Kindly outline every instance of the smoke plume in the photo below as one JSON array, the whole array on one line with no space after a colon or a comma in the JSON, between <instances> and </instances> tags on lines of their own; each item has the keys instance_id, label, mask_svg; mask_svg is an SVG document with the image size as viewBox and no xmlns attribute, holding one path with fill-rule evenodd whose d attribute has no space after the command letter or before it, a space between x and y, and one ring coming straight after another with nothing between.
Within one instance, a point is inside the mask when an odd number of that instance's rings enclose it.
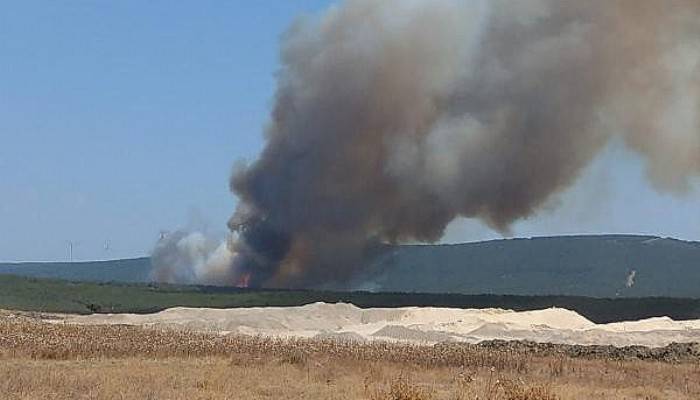
<instances>
[{"instance_id":1,"label":"smoke plume","mask_svg":"<svg viewBox=\"0 0 700 400\"><path fill-rule=\"evenodd\" d=\"M230 186L241 202L228 225L238 238L228 244L231 254L229 275L249 277L252 286L306 287L344 281L363 267L384 243L439 240L449 222L458 217L477 218L505 234L513 221L529 216L555 194L572 184L586 165L615 136L645 157L649 178L655 187L674 192L687 191L700 170L700 3L696 0L526 0L522 1L392 0L348 0L319 16L299 18L283 37L274 108L265 134L266 145L257 160L233 173Z\"/></svg>"},{"instance_id":2,"label":"smoke plume","mask_svg":"<svg viewBox=\"0 0 700 400\"><path fill-rule=\"evenodd\" d=\"M211 237L203 231L195 230L179 230L172 233L164 233L156 245L151 255L153 274L152 278L158 282L220 285L238 285L240 277L232 268L234 255L229 249L230 239L222 242Z\"/></svg>"}]
</instances>

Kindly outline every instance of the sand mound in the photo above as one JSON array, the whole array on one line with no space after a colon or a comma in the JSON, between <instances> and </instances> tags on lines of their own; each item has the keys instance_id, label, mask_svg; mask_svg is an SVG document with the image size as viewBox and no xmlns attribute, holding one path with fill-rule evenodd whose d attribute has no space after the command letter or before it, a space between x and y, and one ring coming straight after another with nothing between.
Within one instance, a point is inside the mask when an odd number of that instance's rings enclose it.
<instances>
[{"instance_id":1,"label":"sand mound","mask_svg":"<svg viewBox=\"0 0 700 400\"><path fill-rule=\"evenodd\" d=\"M268 307L225 309L173 308L158 313L145 315L125 314L100 314L68 317L60 322L79 324L122 324L189 329L199 331L283 337L334 338L353 340L384 340L428 344L450 341L474 343L492 339L523 340L564 344L635 345L658 347L674 342L700 342L700 321L675 321L666 317L608 324L595 324L573 311L558 308L521 312L497 309L461 309L421 307L360 309L350 304L335 304L316 303L298 307Z\"/></svg>"}]
</instances>

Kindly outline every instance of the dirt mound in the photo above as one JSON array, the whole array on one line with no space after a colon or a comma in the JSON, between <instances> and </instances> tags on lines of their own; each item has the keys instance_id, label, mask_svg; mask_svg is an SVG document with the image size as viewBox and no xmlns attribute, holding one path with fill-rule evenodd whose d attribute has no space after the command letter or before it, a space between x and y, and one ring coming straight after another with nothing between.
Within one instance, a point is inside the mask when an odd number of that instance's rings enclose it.
<instances>
[{"instance_id":1,"label":"dirt mound","mask_svg":"<svg viewBox=\"0 0 700 400\"><path fill-rule=\"evenodd\" d=\"M667 317L609 324L595 324L573 311L557 308L520 312L497 309L465 309L418 307L361 309L351 304L316 303L298 307L267 307L224 309L173 308L158 313L142 315L126 314L96 314L88 316L70 316L55 320L59 323L82 324L120 324L187 329L197 331L281 337L343 337L355 340L378 340L430 344L448 341L455 342L476 343L498 339L529 342L573 345L614 346L620 347L633 346L661 347L676 343L700 342L700 321L675 321Z\"/></svg>"}]
</instances>

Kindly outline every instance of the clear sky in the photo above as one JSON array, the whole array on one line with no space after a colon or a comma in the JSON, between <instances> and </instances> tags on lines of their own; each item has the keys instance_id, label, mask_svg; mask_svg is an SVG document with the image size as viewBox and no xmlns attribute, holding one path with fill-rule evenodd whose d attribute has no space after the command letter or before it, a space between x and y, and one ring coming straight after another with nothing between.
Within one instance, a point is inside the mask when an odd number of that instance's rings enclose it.
<instances>
[{"instance_id":1,"label":"clear sky","mask_svg":"<svg viewBox=\"0 0 700 400\"><path fill-rule=\"evenodd\" d=\"M4 2L0 15L0 261L66 260L68 239L75 242L75 258L85 260L147 255L162 230L173 230L194 220L205 221L213 232L222 232L236 202L228 190L228 175L236 159L253 159L263 144L261 133L272 103L279 37L297 14L320 12L333 2L326 0L264 1L47 1L17 0ZM614 143L585 173L577 185L536 216L513 226L514 236L587 233L646 233L700 240L700 190L679 198L653 192L644 179L643 162ZM475 221L458 221L450 226L444 241L457 242L499 237Z\"/></svg>"}]
</instances>

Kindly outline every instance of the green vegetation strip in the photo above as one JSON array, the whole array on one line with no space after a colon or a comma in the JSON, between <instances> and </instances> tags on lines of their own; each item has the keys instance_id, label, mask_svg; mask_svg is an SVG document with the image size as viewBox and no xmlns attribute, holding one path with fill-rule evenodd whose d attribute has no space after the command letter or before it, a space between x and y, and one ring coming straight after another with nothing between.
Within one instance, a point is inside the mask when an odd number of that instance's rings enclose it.
<instances>
[{"instance_id":1,"label":"green vegetation strip","mask_svg":"<svg viewBox=\"0 0 700 400\"><path fill-rule=\"evenodd\" d=\"M502 308L522 311L552 307L561 307L576 311L596 323L630 320L659 316L669 316L674 319L700 319L700 299L658 298L630 298L608 299L566 296L515 296L402 293L337 292L302 290L261 290L195 286L183 286L144 284L82 283L48 279L31 278L0 274L0 308L18 310L69 313L143 313L154 312L177 306L222 308L264 306L295 306L318 302L347 302L363 308L374 307L427 306L466 308Z\"/></svg>"}]
</instances>

